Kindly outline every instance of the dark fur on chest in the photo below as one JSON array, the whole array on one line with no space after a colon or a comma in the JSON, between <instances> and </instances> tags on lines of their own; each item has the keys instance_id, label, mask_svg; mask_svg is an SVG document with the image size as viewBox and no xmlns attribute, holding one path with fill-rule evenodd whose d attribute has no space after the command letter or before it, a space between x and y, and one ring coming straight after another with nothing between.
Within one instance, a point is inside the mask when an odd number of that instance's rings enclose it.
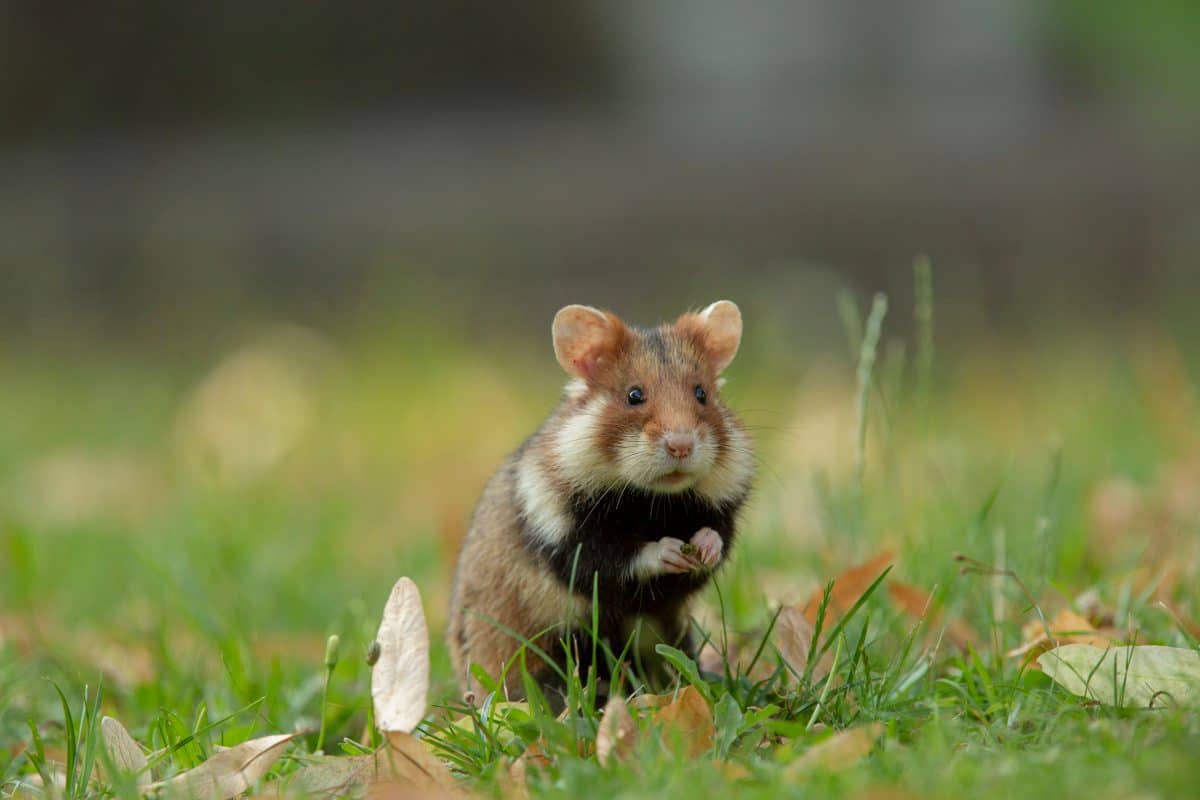
<instances>
[{"instance_id":1,"label":"dark fur on chest","mask_svg":"<svg viewBox=\"0 0 1200 800\"><path fill-rule=\"evenodd\" d=\"M655 576L643 582L629 578L629 569L644 544L669 536L686 542L700 529L709 527L721 534L727 558L735 535L736 516L743 500L715 506L695 493L661 494L628 488L623 491L615 490L596 497L578 495L571 498L570 509L574 524L570 533L558 546L537 549L559 581L585 597L590 597L596 580L601 615L608 623L619 625L636 616L647 615L671 624L677 621L680 608L691 595L703 587L709 578L705 573Z\"/></svg>"}]
</instances>

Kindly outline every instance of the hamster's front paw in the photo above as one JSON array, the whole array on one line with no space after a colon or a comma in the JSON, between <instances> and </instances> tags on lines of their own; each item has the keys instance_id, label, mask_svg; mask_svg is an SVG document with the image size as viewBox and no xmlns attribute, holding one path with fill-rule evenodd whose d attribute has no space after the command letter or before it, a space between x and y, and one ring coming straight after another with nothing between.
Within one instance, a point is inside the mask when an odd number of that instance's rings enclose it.
<instances>
[{"instance_id":1,"label":"hamster's front paw","mask_svg":"<svg viewBox=\"0 0 1200 800\"><path fill-rule=\"evenodd\" d=\"M657 546L657 556L659 572L667 574L680 574L690 572L695 564L683 553L684 542L678 539L670 537L664 537L652 544Z\"/></svg>"},{"instance_id":2,"label":"hamster's front paw","mask_svg":"<svg viewBox=\"0 0 1200 800\"><path fill-rule=\"evenodd\" d=\"M664 537L656 541L647 542L643 545L636 559L632 564L631 573L636 579L644 581L658 575L689 573L695 566L695 561L685 555L684 550L687 546L683 541L670 537Z\"/></svg>"},{"instance_id":3,"label":"hamster's front paw","mask_svg":"<svg viewBox=\"0 0 1200 800\"><path fill-rule=\"evenodd\" d=\"M718 532L710 528L702 528L692 536L690 542L695 548L695 558L706 567L711 569L717 566L721 560L723 552L723 541Z\"/></svg>"}]
</instances>

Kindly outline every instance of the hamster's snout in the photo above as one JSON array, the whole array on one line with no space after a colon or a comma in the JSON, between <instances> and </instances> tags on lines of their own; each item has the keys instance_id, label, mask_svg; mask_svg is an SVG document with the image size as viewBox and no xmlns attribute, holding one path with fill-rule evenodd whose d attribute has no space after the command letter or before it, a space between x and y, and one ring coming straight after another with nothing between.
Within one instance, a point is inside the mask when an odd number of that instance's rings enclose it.
<instances>
[{"instance_id":1,"label":"hamster's snout","mask_svg":"<svg viewBox=\"0 0 1200 800\"><path fill-rule=\"evenodd\" d=\"M696 447L696 438L695 433L674 431L664 435L663 442L664 448L670 457L680 460L684 460L690 457Z\"/></svg>"}]
</instances>

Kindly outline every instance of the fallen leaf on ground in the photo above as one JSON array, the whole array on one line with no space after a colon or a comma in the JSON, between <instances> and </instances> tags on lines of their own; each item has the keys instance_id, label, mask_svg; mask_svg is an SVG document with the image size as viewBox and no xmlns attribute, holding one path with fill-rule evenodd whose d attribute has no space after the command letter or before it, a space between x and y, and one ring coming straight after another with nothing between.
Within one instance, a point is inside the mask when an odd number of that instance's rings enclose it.
<instances>
[{"instance_id":1,"label":"fallen leaf on ground","mask_svg":"<svg viewBox=\"0 0 1200 800\"><path fill-rule=\"evenodd\" d=\"M611 761L621 761L631 755L636 744L638 729L625 701L618 696L614 696L606 703L596 738L596 754L600 765L606 765Z\"/></svg>"},{"instance_id":2,"label":"fallen leaf on ground","mask_svg":"<svg viewBox=\"0 0 1200 800\"><path fill-rule=\"evenodd\" d=\"M415 583L406 576L397 581L387 601L377 637L380 646L379 657L372 670L371 691L377 728L384 733L398 732L410 733L424 717L429 686L429 636L419 591Z\"/></svg>"},{"instance_id":3,"label":"fallen leaf on ground","mask_svg":"<svg viewBox=\"0 0 1200 800\"><path fill-rule=\"evenodd\" d=\"M673 701L657 709L654 719L662 724L665 737L669 742L673 739L685 746L687 755L691 757L696 757L711 747L714 733L714 724L711 708L701 693L693 686L688 685L681 690Z\"/></svg>"},{"instance_id":4,"label":"fallen leaf on ground","mask_svg":"<svg viewBox=\"0 0 1200 800\"><path fill-rule=\"evenodd\" d=\"M883 731L883 726L880 722L841 731L811 747L785 769L790 776L816 769L838 770L853 766L864 758L871 750Z\"/></svg>"},{"instance_id":5,"label":"fallen leaf on ground","mask_svg":"<svg viewBox=\"0 0 1200 800\"><path fill-rule=\"evenodd\" d=\"M719 675L726 675L726 660L730 677L744 676L755 682L769 678L774 671L770 658L762 655L754 662L754 657L760 639L748 636L731 636L725 655L711 640L704 643L697 657L699 671Z\"/></svg>"},{"instance_id":6,"label":"fallen leaf on ground","mask_svg":"<svg viewBox=\"0 0 1200 800\"><path fill-rule=\"evenodd\" d=\"M540 739L532 743L526 749L509 767L508 776L512 784L509 788L522 796L527 796L526 778L529 766L533 765L542 768L550 765L551 759L546 753Z\"/></svg>"},{"instance_id":7,"label":"fallen leaf on ground","mask_svg":"<svg viewBox=\"0 0 1200 800\"><path fill-rule=\"evenodd\" d=\"M354 756L317 756L306 758L295 772L264 787L263 795L295 796L302 795L310 797L333 798L351 794L355 787L368 784L377 777L377 763L375 754Z\"/></svg>"},{"instance_id":8,"label":"fallen leaf on ground","mask_svg":"<svg viewBox=\"0 0 1200 800\"><path fill-rule=\"evenodd\" d=\"M772 642L790 669L788 673L789 680L796 681L804 674L808 664L814 629L814 625L800 610L793 606L788 606L781 609L772 632ZM811 675L812 681L818 681L827 675L832 667L832 652L827 650L813 666Z\"/></svg>"},{"instance_id":9,"label":"fallen leaf on ground","mask_svg":"<svg viewBox=\"0 0 1200 800\"><path fill-rule=\"evenodd\" d=\"M148 785L151 779L147 766L147 759L142 749L118 720L105 715L101 721L101 733L112 764L119 772L136 776L136 784L140 787ZM102 771L104 765L100 764Z\"/></svg>"},{"instance_id":10,"label":"fallen leaf on ground","mask_svg":"<svg viewBox=\"0 0 1200 800\"><path fill-rule=\"evenodd\" d=\"M627 701L628 707L636 709L647 710L652 710L661 708L673 702L676 698L675 693L667 693L663 694L641 694L630 697Z\"/></svg>"},{"instance_id":11,"label":"fallen leaf on ground","mask_svg":"<svg viewBox=\"0 0 1200 800\"><path fill-rule=\"evenodd\" d=\"M941 611L936 606L930 593L917 586L889 579L887 589L892 600L908 615L916 620L925 619L932 631L943 632L948 641L960 649L965 650L972 644L978 641L978 636L969 624L963 619L953 619L943 624Z\"/></svg>"},{"instance_id":12,"label":"fallen leaf on ground","mask_svg":"<svg viewBox=\"0 0 1200 800\"><path fill-rule=\"evenodd\" d=\"M192 797L213 798L233 798L242 794L264 777L283 752L288 743L300 734L293 733L268 736L253 739L219 752L198 766L165 780L150 784L145 788L163 790L167 793L181 793Z\"/></svg>"},{"instance_id":13,"label":"fallen leaf on ground","mask_svg":"<svg viewBox=\"0 0 1200 800\"><path fill-rule=\"evenodd\" d=\"M399 784L427 792L438 792L444 794L461 794L457 784L445 763L414 737L404 732L389 732L387 736L388 746L381 749L376 756L379 766L379 776L374 783Z\"/></svg>"},{"instance_id":14,"label":"fallen leaf on ground","mask_svg":"<svg viewBox=\"0 0 1200 800\"><path fill-rule=\"evenodd\" d=\"M1049 622L1049 628L1053 638L1046 636L1046 627L1039 618L1027 623L1022 629L1024 644L1007 652L1005 656L1011 658L1022 657L1031 660L1049 650L1069 644L1084 644L1096 646L1102 649L1111 646L1114 636L1095 630L1087 619L1078 613L1069 609L1061 609Z\"/></svg>"},{"instance_id":15,"label":"fallen leaf on ground","mask_svg":"<svg viewBox=\"0 0 1200 800\"><path fill-rule=\"evenodd\" d=\"M307 757L295 772L272 783L264 789L263 795L290 796L302 795L329 799L350 795L363 788L371 788L372 794L399 795L415 792L421 797L442 796L457 796L461 794L454 779L443 762L435 756L418 740L406 733L388 734L388 744L374 753L355 756L321 756Z\"/></svg>"},{"instance_id":16,"label":"fallen leaf on ground","mask_svg":"<svg viewBox=\"0 0 1200 800\"><path fill-rule=\"evenodd\" d=\"M894 561L894 553L885 552L864 563L845 570L835 578L826 612L826 624L846 613L858 601L871 585ZM824 585L816 589L802 608L805 618L811 623L815 625L824 595Z\"/></svg>"},{"instance_id":17,"label":"fallen leaf on ground","mask_svg":"<svg viewBox=\"0 0 1200 800\"><path fill-rule=\"evenodd\" d=\"M1038 662L1048 676L1074 694L1106 704L1128 707L1159 708L1170 704L1190 708L1200 705L1200 652L1191 649L1148 645L1114 647L1106 649L1085 644L1068 644L1049 651L1038 657Z\"/></svg>"}]
</instances>

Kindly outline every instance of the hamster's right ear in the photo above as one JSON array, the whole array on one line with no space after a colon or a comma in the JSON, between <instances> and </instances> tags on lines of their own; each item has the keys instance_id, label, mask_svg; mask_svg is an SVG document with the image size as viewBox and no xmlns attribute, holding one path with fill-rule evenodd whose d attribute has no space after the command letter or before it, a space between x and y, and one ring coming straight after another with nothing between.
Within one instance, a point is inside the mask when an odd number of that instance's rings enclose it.
<instances>
[{"instance_id":1,"label":"hamster's right ear","mask_svg":"<svg viewBox=\"0 0 1200 800\"><path fill-rule=\"evenodd\" d=\"M584 305L569 305L557 311L552 326L553 344L557 360L569 375L587 381L591 380L607 365L613 362L627 334L625 326L615 315Z\"/></svg>"}]
</instances>

